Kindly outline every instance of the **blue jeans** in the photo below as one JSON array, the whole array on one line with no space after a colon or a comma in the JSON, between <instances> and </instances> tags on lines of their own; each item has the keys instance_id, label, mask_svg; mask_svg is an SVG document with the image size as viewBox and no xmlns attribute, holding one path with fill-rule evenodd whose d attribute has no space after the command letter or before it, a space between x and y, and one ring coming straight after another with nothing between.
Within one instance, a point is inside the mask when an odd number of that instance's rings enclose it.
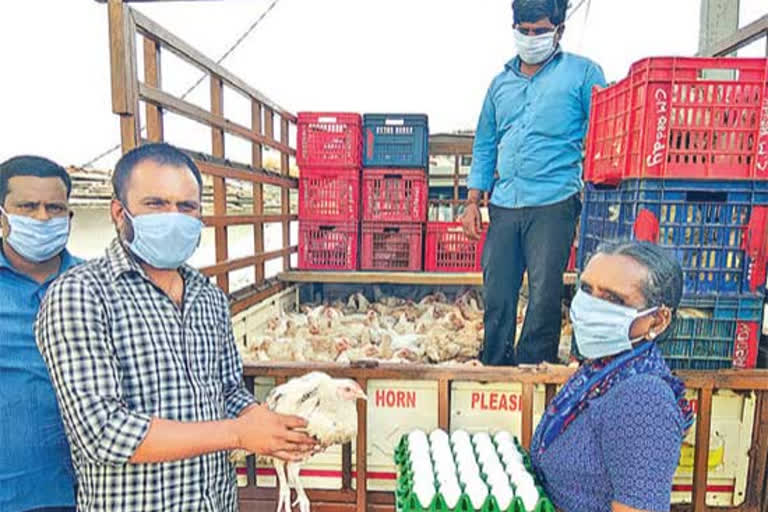
<instances>
[{"instance_id":1,"label":"blue jeans","mask_svg":"<svg viewBox=\"0 0 768 512\"><path fill-rule=\"evenodd\" d=\"M577 220L581 210L581 202L577 194L561 202L546 206L512 209L490 205L490 225L483 254L485 309L485 339L481 360L485 365L508 366L520 364L537 364L545 361L556 362L561 328L561 307L563 287L563 274L566 268L574 238ZM528 271L529 300L520 340L515 348L518 298L523 276Z\"/></svg>"}]
</instances>

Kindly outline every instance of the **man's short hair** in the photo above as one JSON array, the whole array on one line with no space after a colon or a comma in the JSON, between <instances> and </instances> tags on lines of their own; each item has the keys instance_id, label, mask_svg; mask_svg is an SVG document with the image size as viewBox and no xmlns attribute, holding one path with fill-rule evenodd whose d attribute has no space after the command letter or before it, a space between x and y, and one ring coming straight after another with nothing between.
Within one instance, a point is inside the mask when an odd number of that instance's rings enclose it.
<instances>
[{"instance_id":1,"label":"man's short hair","mask_svg":"<svg viewBox=\"0 0 768 512\"><path fill-rule=\"evenodd\" d=\"M177 148L167 143L153 143L138 147L123 155L116 165L112 177L113 195L125 205L128 184L133 171L141 162L150 161L160 165L168 165L178 167L187 167L194 176L202 195L202 179L200 171L192 159L186 154Z\"/></svg>"},{"instance_id":2,"label":"man's short hair","mask_svg":"<svg viewBox=\"0 0 768 512\"><path fill-rule=\"evenodd\" d=\"M513 15L515 24L526 23L534 23L544 18L549 18L553 25L561 25L565 20L565 16L568 5L568 0L514 0L512 3Z\"/></svg>"},{"instance_id":3,"label":"man's short hair","mask_svg":"<svg viewBox=\"0 0 768 512\"><path fill-rule=\"evenodd\" d=\"M37 156L27 155L22 155L11 158L0 164L0 205L4 204L9 190L9 182L11 178L18 176L31 176L43 178L47 178L52 177L61 179L65 185L67 190L67 199L70 196L72 187L71 179L67 171L60 165L46 158Z\"/></svg>"}]
</instances>

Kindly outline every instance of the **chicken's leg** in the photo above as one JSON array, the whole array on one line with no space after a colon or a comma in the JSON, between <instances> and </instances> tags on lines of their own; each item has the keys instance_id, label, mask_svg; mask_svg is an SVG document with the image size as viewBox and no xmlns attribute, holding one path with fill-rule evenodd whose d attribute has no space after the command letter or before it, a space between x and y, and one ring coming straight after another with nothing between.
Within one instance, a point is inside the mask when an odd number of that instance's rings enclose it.
<instances>
[{"instance_id":1,"label":"chicken's leg","mask_svg":"<svg viewBox=\"0 0 768 512\"><path fill-rule=\"evenodd\" d=\"M301 463L297 462L292 463L287 463L286 469L289 482L296 489L297 497L296 502L293 504L299 506L299 512L310 512L310 502L303 487L300 477L300 473Z\"/></svg>"},{"instance_id":2,"label":"chicken's leg","mask_svg":"<svg viewBox=\"0 0 768 512\"><path fill-rule=\"evenodd\" d=\"M286 471L285 462L274 458L273 464L275 468L278 482L278 499L277 512L291 512L290 489L286 475Z\"/></svg>"}]
</instances>

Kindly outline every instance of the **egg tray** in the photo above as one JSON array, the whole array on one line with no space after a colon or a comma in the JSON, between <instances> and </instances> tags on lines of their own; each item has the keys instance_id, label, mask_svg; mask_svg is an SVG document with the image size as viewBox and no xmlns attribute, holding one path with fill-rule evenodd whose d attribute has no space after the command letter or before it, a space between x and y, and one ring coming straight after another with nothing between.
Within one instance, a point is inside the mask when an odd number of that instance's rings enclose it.
<instances>
[{"instance_id":1,"label":"egg tray","mask_svg":"<svg viewBox=\"0 0 768 512\"><path fill-rule=\"evenodd\" d=\"M410 453L408 437L404 434L395 450L394 457L398 470L397 486L395 492L395 498L396 512L556 512L556 509L541 487L537 486L540 498L533 511L527 511L521 498L516 496L512 501L507 509L500 509L495 497L490 493L480 509L475 509L467 493L461 494L455 507L450 509L440 492L436 493L429 507L423 507L412 489L413 485L413 474L410 463ZM516 437L515 444L523 457L524 465L528 472L533 474L530 457L521 447Z\"/></svg>"}]
</instances>

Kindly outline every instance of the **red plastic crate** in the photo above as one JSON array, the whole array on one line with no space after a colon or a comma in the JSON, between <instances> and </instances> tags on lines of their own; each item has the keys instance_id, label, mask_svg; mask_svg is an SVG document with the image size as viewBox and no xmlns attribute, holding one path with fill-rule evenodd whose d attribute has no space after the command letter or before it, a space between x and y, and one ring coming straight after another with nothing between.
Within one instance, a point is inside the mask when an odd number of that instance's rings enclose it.
<instances>
[{"instance_id":1,"label":"red plastic crate","mask_svg":"<svg viewBox=\"0 0 768 512\"><path fill-rule=\"evenodd\" d=\"M357 270L358 239L357 222L350 222L338 224L334 224L312 221L299 221L298 265L300 269L309 270Z\"/></svg>"},{"instance_id":2,"label":"red plastic crate","mask_svg":"<svg viewBox=\"0 0 768 512\"><path fill-rule=\"evenodd\" d=\"M576 272L577 256L577 247L572 245L569 258L566 269L566 272Z\"/></svg>"},{"instance_id":3,"label":"red plastic crate","mask_svg":"<svg viewBox=\"0 0 768 512\"><path fill-rule=\"evenodd\" d=\"M430 272L475 272L482 271L481 259L486 236L487 228L483 233L480 241L474 241L467 238L463 231L462 224L458 222L428 222L425 249L425 271Z\"/></svg>"},{"instance_id":4,"label":"red plastic crate","mask_svg":"<svg viewBox=\"0 0 768 512\"><path fill-rule=\"evenodd\" d=\"M585 166L585 181L616 185L624 179L643 178L723 179L768 180L768 59L746 58L688 58L670 57L644 59L632 65L628 78L608 88L594 91L586 149ZM702 78L711 73L723 73L724 77Z\"/></svg>"},{"instance_id":5,"label":"red plastic crate","mask_svg":"<svg viewBox=\"0 0 768 512\"><path fill-rule=\"evenodd\" d=\"M303 112L298 114L297 127L297 151L296 160L299 167L319 167L360 168L362 159L362 122L360 114L348 113L325 113Z\"/></svg>"},{"instance_id":6,"label":"red plastic crate","mask_svg":"<svg viewBox=\"0 0 768 512\"><path fill-rule=\"evenodd\" d=\"M428 191L427 176L423 169L408 170L392 169L364 169L362 176L362 200L363 206L362 221L398 222L425 222L427 215Z\"/></svg>"},{"instance_id":7,"label":"red plastic crate","mask_svg":"<svg viewBox=\"0 0 768 512\"><path fill-rule=\"evenodd\" d=\"M358 220L360 208L360 178L356 172L350 173L345 169L338 170L332 169L309 169L305 168L300 170L299 187L299 219L332 222L348 222L352 220Z\"/></svg>"},{"instance_id":8,"label":"red plastic crate","mask_svg":"<svg viewBox=\"0 0 768 512\"><path fill-rule=\"evenodd\" d=\"M361 233L361 270L407 271L419 271L422 267L422 224L395 224L375 222L363 222Z\"/></svg>"}]
</instances>

